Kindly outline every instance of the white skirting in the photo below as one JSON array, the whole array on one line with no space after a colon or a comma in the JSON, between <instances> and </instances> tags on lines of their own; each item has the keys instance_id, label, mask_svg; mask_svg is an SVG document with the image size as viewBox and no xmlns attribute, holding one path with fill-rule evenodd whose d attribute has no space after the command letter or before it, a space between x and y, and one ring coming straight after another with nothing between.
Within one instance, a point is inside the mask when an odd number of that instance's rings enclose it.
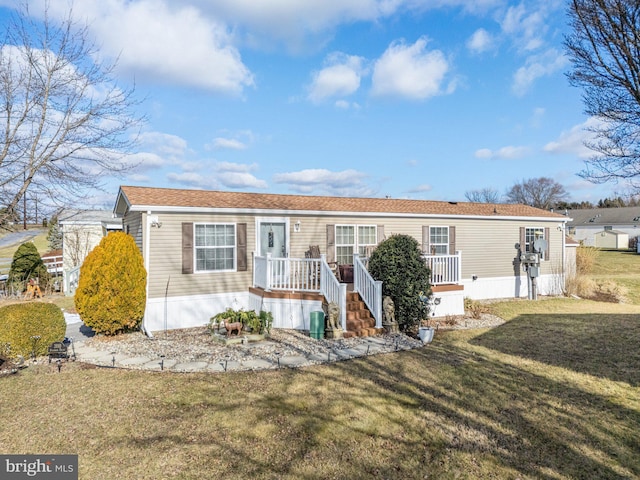
<instances>
[{"instance_id":1,"label":"white skirting","mask_svg":"<svg viewBox=\"0 0 640 480\"><path fill-rule=\"evenodd\" d=\"M144 326L145 330L152 332L182 328L188 328L207 325L211 317L231 307L236 309L249 307L249 293L245 291L232 293L172 297L148 299L145 313Z\"/></svg>"},{"instance_id":2,"label":"white skirting","mask_svg":"<svg viewBox=\"0 0 640 480\"><path fill-rule=\"evenodd\" d=\"M524 274L520 276L481 278L475 280L465 279L461 282L464 286L464 296L475 300L488 299L513 298L527 298L529 294L527 276ZM536 279L538 295L561 295L563 288L562 276L558 275L551 275L542 275Z\"/></svg>"}]
</instances>

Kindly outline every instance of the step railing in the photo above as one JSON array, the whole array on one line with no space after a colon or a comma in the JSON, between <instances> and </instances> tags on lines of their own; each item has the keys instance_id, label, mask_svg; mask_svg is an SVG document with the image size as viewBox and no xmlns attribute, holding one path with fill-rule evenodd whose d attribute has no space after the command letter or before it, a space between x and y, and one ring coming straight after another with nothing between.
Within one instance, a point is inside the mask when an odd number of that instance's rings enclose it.
<instances>
[{"instance_id":1,"label":"step railing","mask_svg":"<svg viewBox=\"0 0 640 480\"><path fill-rule=\"evenodd\" d=\"M353 291L358 293L375 319L376 323L376 328L382 328L382 281L375 281L368 271L365 265L360 258L358 253L354 253L353 257L354 267L354 278Z\"/></svg>"},{"instance_id":2,"label":"step railing","mask_svg":"<svg viewBox=\"0 0 640 480\"><path fill-rule=\"evenodd\" d=\"M431 272L431 285L454 284L459 284L461 279L461 251L456 251L455 255L424 255L423 257Z\"/></svg>"},{"instance_id":3,"label":"step railing","mask_svg":"<svg viewBox=\"0 0 640 480\"><path fill-rule=\"evenodd\" d=\"M320 292L326 299L328 303L334 302L339 306L340 312L340 323L343 330L346 331L346 325L347 285L339 282L331 268L326 261L326 255L321 253L320 272Z\"/></svg>"}]
</instances>

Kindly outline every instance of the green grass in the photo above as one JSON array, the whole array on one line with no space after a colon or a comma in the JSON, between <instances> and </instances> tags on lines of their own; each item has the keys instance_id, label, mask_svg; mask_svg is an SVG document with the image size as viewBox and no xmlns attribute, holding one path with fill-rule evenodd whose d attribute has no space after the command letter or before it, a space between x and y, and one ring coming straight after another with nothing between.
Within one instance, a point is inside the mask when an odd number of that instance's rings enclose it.
<instances>
[{"instance_id":1,"label":"green grass","mask_svg":"<svg viewBox=\"0 0 640 480\"><path fill-rule=\"evenodd\" d=\"M631 303L640 304L640 255L632 251L608 250L600 250L596 258L593 271L590 275L597 281L614 281L621 286L625 287L628 292L627 298Z\"/></svg>"},{"instance_id":2,"label":"green grass","mask_svg":"<svg viewBox=\"0 0 640 480\"><path fill-rule=\"evenodd\" d=\"M0 248L0 259L5 258L9 260L4 261L0 260L0 273L8 273L11 265L11 260L17 249L20 245L20 243ZM40 227L36 227L42 230L36 237L32 240L40 254L46 253L49 249L47 238L47 230ZM29 227L28 230L37 229L34 227ZM0 237L6 235L5 231Z\"/></svg>"},{"instance_id":3,"label":"green grass","mask_svg":"<svg viewBox=\"0 0 640 480\"><path fill-rule=\"evenodd\" d=\"M510 319L504 326L489 330L442 332L425 348L304 369L220 374L179 374L84 368L78 364L64 364L61 373L48 364L28 368L19 375L1 379L0 442L5 453L60 452L79 454L81 479L119 479L280 478L285 479L364 478L632 478L640 476L640 441L640 359L637 348L640 332L637 306L620 305L615 315L604 304L566 299L546 301L497 303L493 308L507 312ZM553 309L554 314L539 313L543 305Z\"/></svg>"},{"instance_id":4,"label":"green grass","mask_svg":"<svg viewBox=\"0 0 640 480\"><path fill-rule=\"evenodd\" d=\"M640 477L640 305L556 298L537 301L525 300L491 303L492 311L508 321L495 329L438 332L433 343L421 349L302 369L218 374L183 374L102 369L75 363L64 364L60 373L50 364L31 366L17 375L0 378L0 443L3 453L78 453L81 479L309 479L490 479L574 479L578 478L623 479ZM617 270L604 260L595 275L608 275L618 282ZM638 257L624 257L627 271L636 271Z\"/></svg>"}]
</instances>

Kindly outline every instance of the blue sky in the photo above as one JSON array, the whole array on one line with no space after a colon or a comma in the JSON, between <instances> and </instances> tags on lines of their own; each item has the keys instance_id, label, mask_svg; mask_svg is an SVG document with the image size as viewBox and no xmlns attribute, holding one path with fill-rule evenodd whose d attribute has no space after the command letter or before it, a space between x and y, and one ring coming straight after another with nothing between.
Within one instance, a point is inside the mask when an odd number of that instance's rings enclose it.
<instances>
[{"instance_id":1,"label":"blue sky","mask_svg":"<svg viewBox=\"0 0 640 480\"><path fill-rule=\"evenodd\" d=\"M564 73L571 67L561 45L567 31L565 2L557 0L523 1L491 0L192 0L74 0L74 15L89 22L89 31L104 57L118 59L117 76L121 86L130 86L135 79L137 96L145 99L138 111L148 117L134 161L140 165L124 179L105 179L107 194L96 194L96 202L111 207L119 184L165 187L350 196L365 196L462 201L466 191L489 187L503 193L518 180L548 175L566 187L571 200L597 200L625 190L621 185L592 185L577 176L590 152L582 145L590 120L582 112L581 90L569 86ZM51 1L50 14L63 15L68 2ZM0 0L2 21L16 1ZM30 1L33 12L41 11L42 0Z\"/></svg>"}]
</instances>

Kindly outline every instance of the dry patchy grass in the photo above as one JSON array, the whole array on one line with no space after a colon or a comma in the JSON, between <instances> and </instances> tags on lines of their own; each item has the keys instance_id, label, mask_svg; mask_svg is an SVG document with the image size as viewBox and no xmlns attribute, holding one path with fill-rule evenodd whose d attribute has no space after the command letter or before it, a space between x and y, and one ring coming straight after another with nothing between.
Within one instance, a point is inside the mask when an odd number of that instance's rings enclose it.
<instances>
[{"instance_id":1,"label":"dry patchy grass","mask_svg":"<svg viewBox=\"0 0 640 480\"><path fill-rule=\"evenodd\" d=\"M421 349L296 370L215 374L179 374L84 368L77 364L65 364L60 374L52 365L30 367L19 375L1 379L0 443L6 453L59 452L79 454L81 479L230 478L337 479L400 478L630 478L640 476L638 431L640 427L639 355L640 325L632 305L606 305L606 314L596 315L598 303L558 299L538 302L513 302L520 311L497 304L491 307L512 314L511 321L493 330L441 332L430 346ZM536 311L543 306L554 312L547 317ZM609 308L620 309L614 316Z\"/></svg>"}]
</instances>

